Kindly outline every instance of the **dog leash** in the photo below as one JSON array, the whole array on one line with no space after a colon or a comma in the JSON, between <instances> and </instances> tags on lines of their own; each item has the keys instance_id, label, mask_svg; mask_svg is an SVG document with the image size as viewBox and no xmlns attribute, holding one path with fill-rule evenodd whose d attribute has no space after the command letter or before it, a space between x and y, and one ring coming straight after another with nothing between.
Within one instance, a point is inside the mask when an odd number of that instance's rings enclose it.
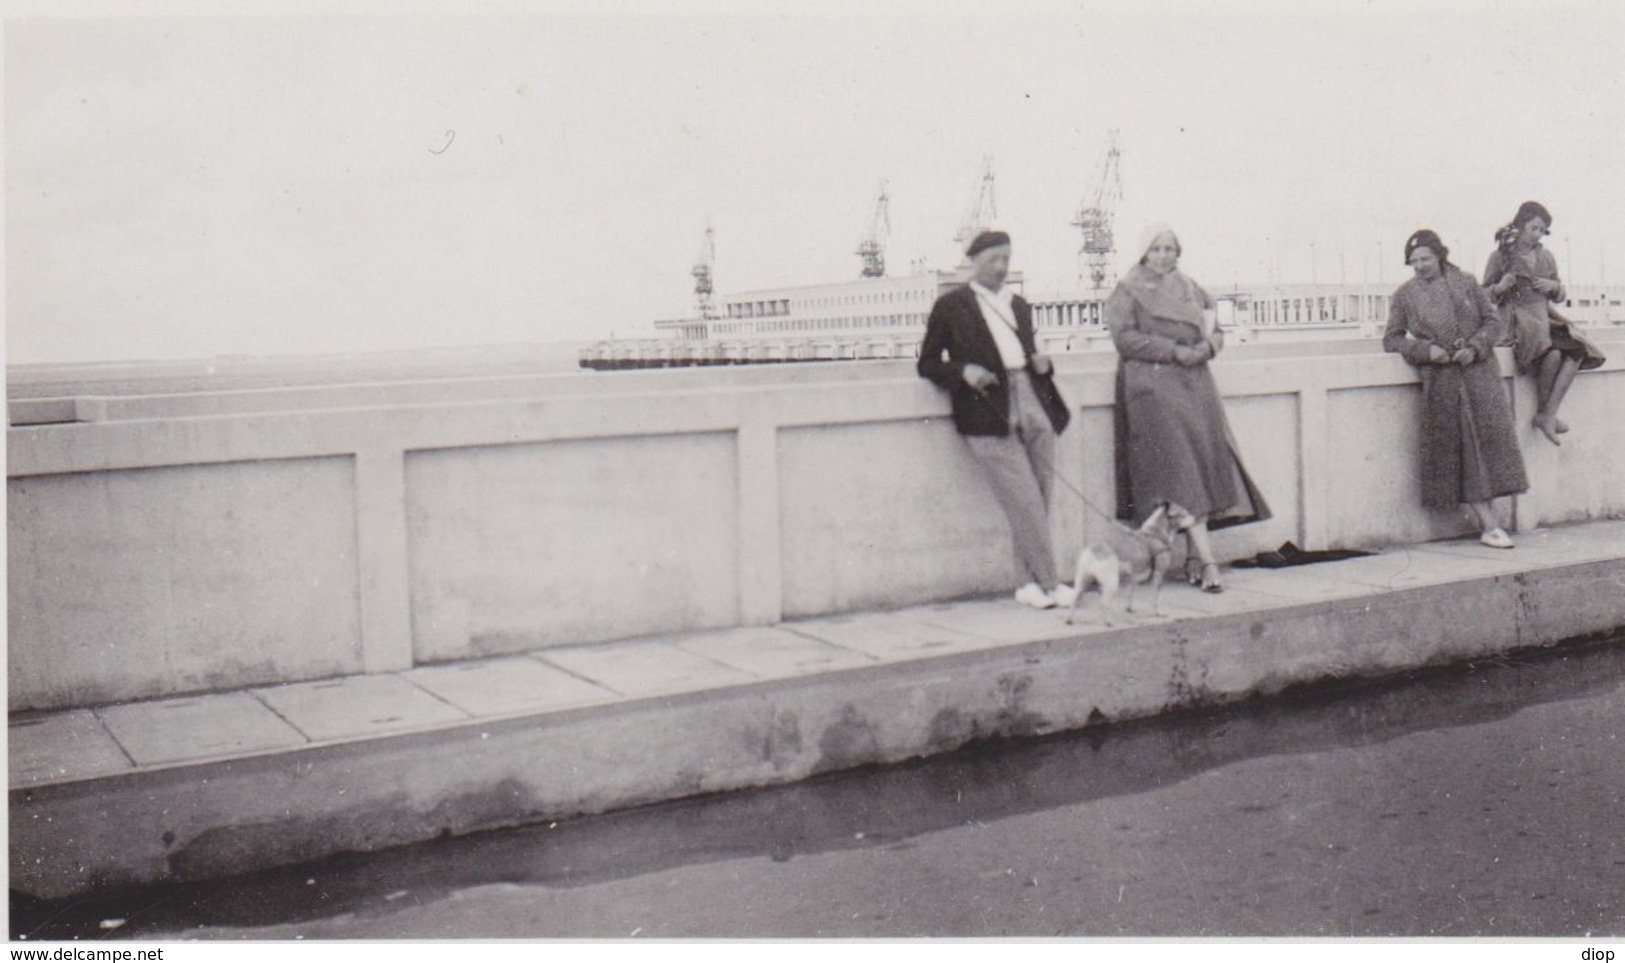
<instances>
[{"instance_id":1,"label":"dog leash","mask_svg":"<svg viewBox=\"0 0 1625 963\"><path fill-rule=\"evenodd\" d=\"M1077 496L1085 506L1110 523L1126 532L1133 534L1135 530L1114 515L1106 512L1089 499L1079 486L1074 484L1055 468L1052 461L1047 467L1052 477Z\"/></svg>"},{"instance_id":2,"label":"dog leash","mask_svg":"<svg viewBox=\"0 0 1625 963\"><path fill-rule=\"evenodd\" d=\"M1121 531L1135 537L1143 537L1144 533L1140 532L1116 517L1109 515L1092 502L1079 487L1073 484L1050 465L1051 477L1058 480L1067 488L1079 497L1083 504ZM1162 544L1163 548L1168 551L1173 551L1173 540L1163 541L1158 537L1153 536L1154 540Z\"/></svg>"}]
</instances>

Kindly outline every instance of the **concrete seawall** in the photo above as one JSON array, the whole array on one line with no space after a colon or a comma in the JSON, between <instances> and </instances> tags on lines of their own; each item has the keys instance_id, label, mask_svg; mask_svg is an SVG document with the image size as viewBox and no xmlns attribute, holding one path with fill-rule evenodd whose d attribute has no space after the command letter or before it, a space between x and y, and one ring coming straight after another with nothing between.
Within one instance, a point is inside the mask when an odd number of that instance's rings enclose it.
<instances>
[{"instance_id":1,"label":"concrete seawall","mask_svg":"<svg viewBox=\"0 0 1625 963\"><path fill-rule=\"evenodd\" d=\"M73 415L75 423L16 425L8 430L10 695L13 708L48 710L361 674L660 634L776 624L782 620L963 598L1006 588L1012 578L1003 520L948 420L945 398L902 363L536 377L515 375L13 402L22 418ZM1463 518L1420 509L1415 473L1419 393L1414 370L1369 341L1307 346L1238 346L1215 366L1244 458L1276 511L1272 521L1216 534L1222 557L1244 557L1291 539L1304 548L1392 546L1465 532ZM1625 515L1625 332L1603 331L1613 360L1579 380L1564 413L1578 428L1556 449L1526 429L1532 388L1509 378L1533 490L1501 507L1517 529ZM1061 473L1112 505L1111 356L1062 357L1059 380L1077 415L1057 452ZM1064 562L1106 523L1064 492L1051 518Z\"/></svg>"},{"instance_id":2,"label":"concrete seawall","mask_svg":"<svg viewBox=\"0 0 1625 963\"><path fill-rule=\"evenodd\" d=\"M11 875L13 887L37 897L59 897L99 887L201 878L544 818L591 813L702 793L789 782L816 773L950 750L978 737L1048 733L1276 693L1299 683L1377 675L1612 633L1625 624L1625 521L1527 532L1515 552L1495 552L1469 540L1436 543L1287 571L1234 570L1226 594L1211 597L1181 584L1164 592L1165 617L1138 616L1112 629L1101 624L1093 602L1079 625L999 599L801 620L774 627L690 633L338 680L12 718Z\"/></svg>"}]
</instances>

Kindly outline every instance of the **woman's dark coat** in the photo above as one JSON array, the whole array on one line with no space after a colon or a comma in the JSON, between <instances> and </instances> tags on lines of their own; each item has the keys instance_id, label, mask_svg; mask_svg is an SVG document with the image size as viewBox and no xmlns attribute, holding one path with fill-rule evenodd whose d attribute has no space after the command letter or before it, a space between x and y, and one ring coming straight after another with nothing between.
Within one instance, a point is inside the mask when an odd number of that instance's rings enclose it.
<instances>
[{"instance_id":1,"label":"woman's dark coat","mask_svg":"<svg viewBox=\"0 0 1625 963\"><path fill-rule=\"evenodd\" d=\"M1423 388L1423 422L1421 436L1422 503L1444 509L1526 491L1529 484L1513 428L1508 391L1492 349L1501 323L1485 291L1472 276L1447 263L1441 276L1430 281L1412 277L1394 293L1383 341L1384 349L1398 353L1419 369ZM1464 346L1474 352L1474 361L1466 366L1431 361L1430 348L1436 345L1451 353Z\"/></svg>"},{"instance_id":2,"label":"woman's dark coat","mask_svg":"<svg viewBox=\"0 0 1625 963\"><path fill-rule=\"evenodd\" d=\"M1214 379L1206 362L1187 367L1175 362L1175 346L1199 346L1208 339L1203 330L1203 309L1214 307L1211 299L1196 283L1177 271L1161 277L1139 265L1123 278L1106 302L1105 313L1120 359L1117 376L1116 428L1119 517L1139 523L1163 501L1173 501L1197 516L1209 518L1209 529L1269 518L1269 507L1242 467Z\"/></svg>"}]
</instances>

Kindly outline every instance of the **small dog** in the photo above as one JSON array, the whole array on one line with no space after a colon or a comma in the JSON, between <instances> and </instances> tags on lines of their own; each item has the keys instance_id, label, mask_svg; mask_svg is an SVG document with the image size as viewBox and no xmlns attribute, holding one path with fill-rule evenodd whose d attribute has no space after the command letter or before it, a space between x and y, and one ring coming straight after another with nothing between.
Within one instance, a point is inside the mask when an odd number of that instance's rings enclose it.
<instances>
[{"instance_id":1,"label":"small dog","mask_svg":"<svg viewBox=\"0 0 1625 963\"><path fill-rule=\"evenodd\" d=\"M1079 555L1074 582L1076 593L1066 621L1073 624L1079 601L1090 584L1099 584L1105 625L1111 625L1111 601L1121 582L1127 581L1129 592L1126 611L1133 612L1133 594L1136 583L1149 579L1153 587L1153 614L1160 615L1160 589L1172 561L1174 536L1189 529L1196 519L1186 510L1174 503L1166 502L1159 505L1137 530L1118 523L1112 526L1105 541L1087 546Z\"/></svg>"}]
</instances>

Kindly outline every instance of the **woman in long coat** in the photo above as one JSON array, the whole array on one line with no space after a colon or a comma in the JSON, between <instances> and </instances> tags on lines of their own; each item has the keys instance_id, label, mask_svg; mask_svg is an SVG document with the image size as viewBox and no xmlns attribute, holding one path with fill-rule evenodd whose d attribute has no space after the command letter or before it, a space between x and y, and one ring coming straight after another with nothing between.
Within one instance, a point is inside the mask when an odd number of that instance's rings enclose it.
<instances>
[{"instance_id":1,"label":"woman in long coat","mask_svg":"<svg viewBox=\"0 0 1625 963\"><path fill-rule=\"evenodd\" d=\"M1224 345L1223 331L1215 323L1214 302L1203 289L1177 269L1181 248L1176 235L1163 223L1148 228L1138 248L1140 261L1122 278L1105 304L1106 319L1120 358L1117 375L1116 422L1118 515L1138 524L1162 502L1174 502L1198 518L1187 534L1201 564L1200 574L1186 570L1205 591L1222 591L1208 530L1270 517L1268 508L1242 467L1208 363Z\"/></svg>"},{"instance_id":2,"label":"woman in long coat","mask_svg":"<svg viewBox=\"0 0 1625 963\"><path fill-rule=\"evenodd\" d=\"M1500 321L1485 291L1474 278L1448 262L1448 250L1432 230L1414 232L1405 245L1406 261L1416 274L1395 292L1383 341L1385 350L1398 353L1419 369L1423 387L1423 421L1421 437L1422 503L1433 508L1467 507L1479 523L1482 543L1499 548L1513 548L1512 540L1496 522L1490 499L1526 491L1529 484L1512 426L1510 403L1493 350Z\"/></svg>"},{"instance_id":3,"label":"woman in long coat","mask_svg":"<svg viewBox=\"0 0 1625 963\"><path fill-rule=\"evenodd\" d=\"M1551 303L1565 298L1554 256L1540 244L1550 230L1551 215L1542 204L1530 200L1520 206L1512 222L1496 232L1497 248L1489 258L1483 281L1493 300L1500 305L1502 321L1511 338L1519 373L1534 372L1538 406L1532 424L1554 444L1560 444L1557 435L1568 431L1568 426L1555 415L1578 371L1603 365L1606 356L1556 312Z\"/></svg>"}]
</instances>

